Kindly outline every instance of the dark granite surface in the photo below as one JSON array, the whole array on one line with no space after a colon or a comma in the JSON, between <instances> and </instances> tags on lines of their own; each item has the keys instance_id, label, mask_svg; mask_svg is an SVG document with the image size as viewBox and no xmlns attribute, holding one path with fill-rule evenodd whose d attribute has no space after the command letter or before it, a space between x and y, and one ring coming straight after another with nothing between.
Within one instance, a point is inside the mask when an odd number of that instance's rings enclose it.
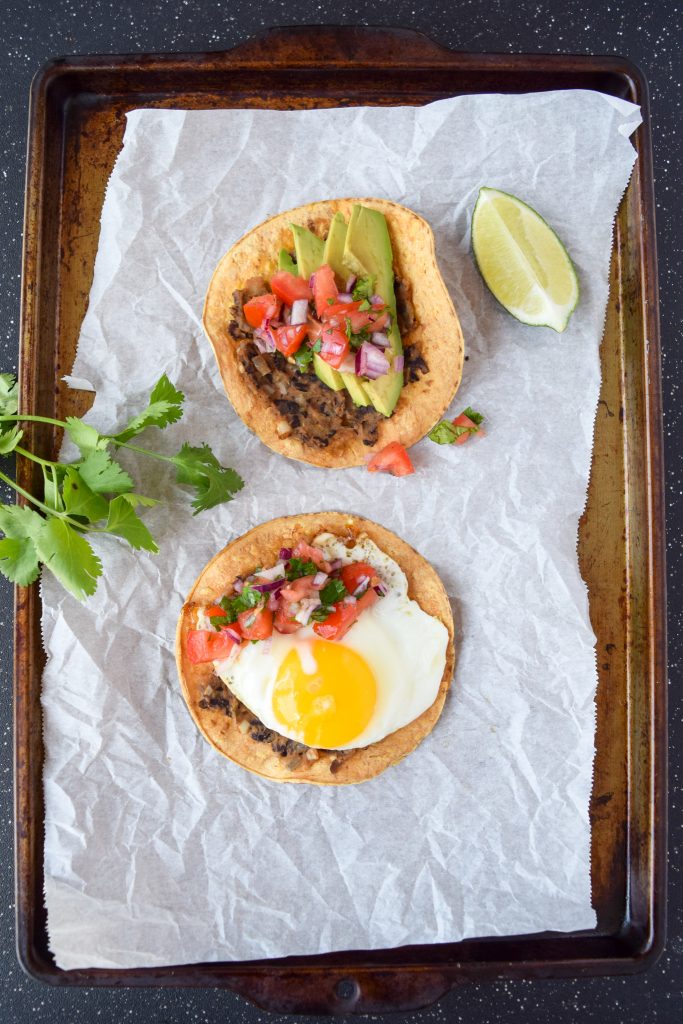
<instances>
[{"instance_id":1,"label":"dark granite surface","mask_svg":"<svg viewBox=\"0 0 683 1024\"><path fill-rule=\"evenodd\" d=\"M470 1023L599 1021L603 1024L659 1021L673 1024L683 1020L683 881L680 870L681 823L680 748L683 741L682 701L679 693L683 602L679 533L683 518L683 432L677 403L683 359L678 345L682 318L681 167L681 8L674 0L609 0L600 4L545 0L464 0L423 4L410 0L362 4L308 0L244 2L183 0L23 2L1 3L0 82L3 116L0 126L0 270L2 371L17 367L21 239L28 90L32 76L45 60L62 54L226 49L270 25L311 23L391 25L418 28L455 50L621 54L637 62L650 80L657 203L669 529L669 570L671 811L669 940L660 962L646 974L629 978L507 983L460 989L431 1009L387 1018L395 1021L466 1021ZM0 634L2 677L0 696L0 847L4 852L0 884L0 1019L4 1022L119 1022L138 1019L158 1024L185 1021L233 1021L242 1024L281 1019L264 1013L228 992L210 991L49 989L23 975L15 957L12 855L11 589L0 582Z\"/></svg>"}]
</instances>

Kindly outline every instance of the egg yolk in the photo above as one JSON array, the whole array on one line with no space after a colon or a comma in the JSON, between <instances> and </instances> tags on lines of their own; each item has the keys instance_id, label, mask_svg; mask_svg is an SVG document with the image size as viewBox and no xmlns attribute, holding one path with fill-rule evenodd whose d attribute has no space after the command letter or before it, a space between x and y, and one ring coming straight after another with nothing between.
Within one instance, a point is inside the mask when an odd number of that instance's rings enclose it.
<instances>
[{"instance_id":1,"label":"egg yolk","mask_svg":"<svg viewBox=\"0 0 683 1024\"><path fill-rule=\"evenodd\" d=\"M312 659L304 657L305 667L296 648L290 650L280 665L273 689L273 709L276 719L307 746L334 749L350 742L362 733L370 721L376 704L377 690L375 677L364 659L356 651L337 643L317 639L312 645Z\"/></svg>"}]
</instances>

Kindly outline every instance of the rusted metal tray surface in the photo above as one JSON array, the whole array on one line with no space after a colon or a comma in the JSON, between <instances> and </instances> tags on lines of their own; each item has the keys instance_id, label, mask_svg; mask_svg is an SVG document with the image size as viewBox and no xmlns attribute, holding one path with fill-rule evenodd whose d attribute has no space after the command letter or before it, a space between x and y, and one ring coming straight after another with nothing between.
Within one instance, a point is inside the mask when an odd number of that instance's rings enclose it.
<instances>
[{"instance_id":1,"label":"rusted metal tray surface","mask_svg":"<svg viewBox=\"0 0 683 1024\"><path fill-rule=\"evenodd\" d=\"M610 297L602 349L603 378L588 503L580 531L579 553L598 644L599 689L594 792L592 799L592 884L599 925L594 931L469 940L459 943L244 963L212 963L132 970L58 970L48 950L43 895L42 727L39 697L43 664L38 586L17 590L15 636L17 929L19 958L30 975L53 984L226 986L280 1012L374 1012L423 1006L463 980L636 972L654 962L664 939L666 743L664 548L659 346L651 159L647 86L639 70L619 57L455 54L408 30L308 27L277 30L226 53L68 58L50 63L37 75L32 92L27 186L20 371L23 411L53 416L84 412L82 395L68 391L59 378L70 370L91 283L104 190L122 140L126 111L141 106L216 108L240 106L286 108L366 104L419 104L458 94L590 87L640 103L645 121L634 137L639 157L615 224ZM60 439L43 425L29 438L38 450L52 458ZM33 484L31 464L17 466L22 485Z\"/></svg>"}]
</instances>

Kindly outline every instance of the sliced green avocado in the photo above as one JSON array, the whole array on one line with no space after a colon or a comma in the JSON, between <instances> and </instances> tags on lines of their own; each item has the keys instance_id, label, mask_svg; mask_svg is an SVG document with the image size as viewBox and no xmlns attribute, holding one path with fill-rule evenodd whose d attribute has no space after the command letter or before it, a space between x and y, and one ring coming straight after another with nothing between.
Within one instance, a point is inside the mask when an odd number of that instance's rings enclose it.
<instances>
[{"instance_id":1,"label":"sliced green avocado","mask_svg":"<svg viewBox=\"0 0 683 1024\"><path fill-rule=\"evenodd\" d=\"M349 273L343 262L344 249L347 231L347 226L343 215L339 210L331 220L328 234L325 244L322 263L329 265L343 285L347 278ZM372 402L365 390L363 382L353 373L343 373L338 374L356 406L371 406Z\"/></svg>"},{"instance_id":2,"label":"sliced green avocado","mask_svg":"<svg viewBox=\"0 0 683 1024\"><path fill-rule=\"evenodd\" d=\"M293 234L299 275L307 279L316 271L323 261L324 242L308 229L299 225L291 224Z\"/></svg>"},{"instance_id":3,"label":"sliced green avocado","mask_svg":"<svg viewBox=\"0 0 683 1024\"><path fill-rule=\"evenodd\" d=\"M382 213L356 203L353 208L345 240L343 263L351 272L359 276L372 276L375 280L376 291L384 300L391 312L391 327L387 334L391 344L386 354L400 355L403 350L401 339L396 320L396 304L394 288L393 255L386 219ZM375 409L386 417L391 415L399 398L403 384L403 373L391 371L374 381L363 382L363 386Z\"/></svg>"},{"instance_id":4,"label":"sliced green avocado","mask_svg":"<svg viewBox=\"0 0 683 1024\"><path fill-rule=\"evenodd\" d=\"M334 391L340 391L346 386L340 373L321 358L318 353L313 353L313 364L315 372L321 381Z\"/></svg>"},{"instance_id":5,"label":"sliced green avocado","mask_svg":"<svg viewBox=\"0 0 683 1024\"><path fill-rule=\"evenodd\" d=\"M283 247L280 251L278 259L278 270L284 270L298 276L298 270L297 266L288 250Z\"/></svg>"}]
</instances>

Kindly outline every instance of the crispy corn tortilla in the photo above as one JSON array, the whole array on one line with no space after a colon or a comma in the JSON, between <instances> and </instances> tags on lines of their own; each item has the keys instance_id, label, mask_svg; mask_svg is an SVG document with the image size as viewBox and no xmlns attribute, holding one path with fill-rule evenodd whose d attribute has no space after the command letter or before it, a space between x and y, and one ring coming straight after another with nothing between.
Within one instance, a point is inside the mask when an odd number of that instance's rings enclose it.
<instances>
[{"instance_id":1,"label":"crispy corn tortilla","mask_svg":"<svg viewBox=\"0 0 683 1024\"><path fill-rule=\"evenodd\" d=\"M408 447L419 440L437 423L454 396L461 380L464 352L463 337L455 309L437 267L433 233L426 221L404 206L385 200L366 198L346 198L313 203L278 214L249 231L222 258L209 285L203 313L204 328L214 351L227 395L241 419L272 450L291 458L324 467L346 467L364 464L370 451L379 450L396 439ZM303 225L321 237L326 236L332 216L340 210L348 221L356 202L380 211L386 216L393 249L395 275L409 282L417 326L402 337L404 347L417 344L430 372L403 388L393 415L380 421L378 441L370 450L352 428L341 429L326 449L305 444L295 436L281 437L276 427L283 420L240 367L236 344L228 332L234 302L233 293L254 276L270 278L275 271L280 248L293 249L291 222Z\"/></svg>"},{"instance_id":2,"label":"crispy corn tortilla","mask_svg":"<svg viewBox=\"0 0 683 1024\"><path fill-rule=\"evenodd\" d=\"M217 751L247 770L276 781L336 785L362 782L377 775L409 754L433 728L442 710L454 669L453 622L449 600L439 576L427 561L394 533L369 520L336 511L278 518L258 526L224 548L204 568L190 592L179 617L176 640L176 657L183 695L198 728ZM250 574L256 566L276 564L281 547L293 547L298 540L311 541L323 531L354 541L364 534L400 565L408 580L408 593L427 613L436 617L446 626L449 635L444 672L436 699L432 705L415 720L374 744L346 752L340 757L334 751L320 751L318 760L282 757L273 751L269 743L256 741L220 708L201 708L200 701L214 673L212 663L193 665L185 654L187 633L196 626L198 610L214 603L231 590L235 577Z\"/></svg>"}]
</instances>

